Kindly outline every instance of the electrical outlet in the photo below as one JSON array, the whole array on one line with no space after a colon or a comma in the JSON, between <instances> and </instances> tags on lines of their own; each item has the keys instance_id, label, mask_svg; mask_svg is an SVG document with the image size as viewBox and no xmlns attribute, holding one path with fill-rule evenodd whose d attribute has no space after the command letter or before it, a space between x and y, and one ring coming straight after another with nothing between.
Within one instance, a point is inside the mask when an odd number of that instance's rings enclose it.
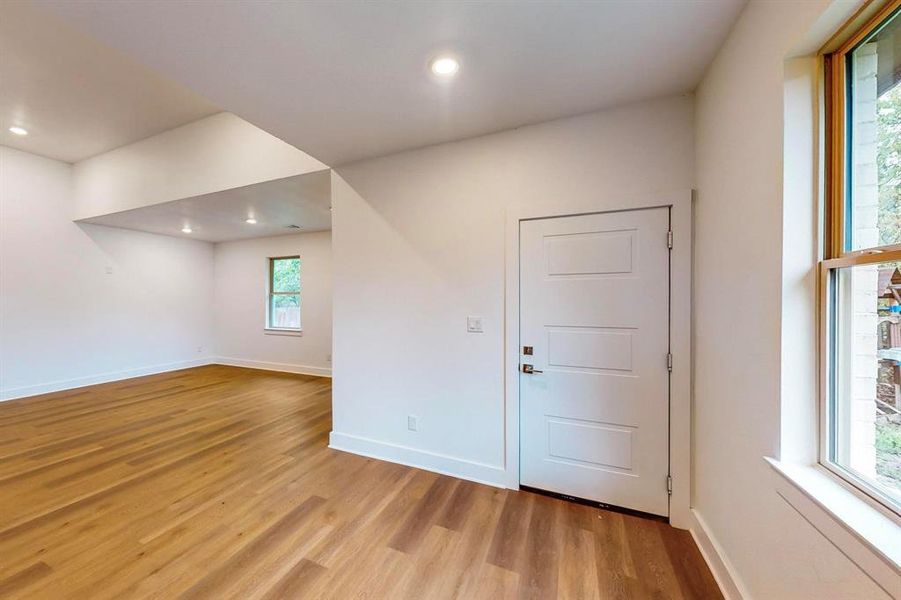
<instances>
[{"instance_id":1,"label":"electrical outlet","mask_svg":"<svg viewBox=\"0 0 901 600\"><path fill-rule=\"evenodd\" d=\"M418 417L411 415L409 415L407 419L407 424L408 430L413 431L418 431Z\"/></svg>"},{"instance_id":2,"label":"electrical outlet","mask_svg":"<svg viewBox=\"0 0 901 600\"><path fill-rule=\"evenodd\" d=\"M326 359L327 362L331 363L332 361L332 354L327 354Z\"/></svg>"},{"instance_id":3,"label":"electrical outlet","mask_svg":"<svg viewBox=\"0 0 901 600\"><path fill-rule=\"evenodd\" d=\"M467 332L472 333L484 333L483 317L477 316L468 316L467 319Z\"/></svg>"},{"instance_id":4,"label":"electrical outlet","mask_svg":"<svg viewBox=\"0 0 901 600\"><path fill-rule=\"evenodd\" d=\"M108 275L112 275L113 273L113 267L111 266L106 266L105 269L105 273Z\"/></svg>"},{"instance_id":5,"label":"electrical outlet","mask_svg":"<svg viewBox=\"0 0 901 600\"><path fill-rule=\"evenodd\" d=\"M198 346L197 349L197 353L201 353L203 352L203 348L202 346Z\"/></svg>"}]
</instances>

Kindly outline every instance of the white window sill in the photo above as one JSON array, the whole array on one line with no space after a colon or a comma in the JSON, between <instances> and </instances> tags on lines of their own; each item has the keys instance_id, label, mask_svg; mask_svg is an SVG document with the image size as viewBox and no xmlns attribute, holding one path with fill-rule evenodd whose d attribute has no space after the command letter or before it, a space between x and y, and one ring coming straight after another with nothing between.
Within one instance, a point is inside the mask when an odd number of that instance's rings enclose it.
<instances>
[{"instance_id":1,"label":"white window sill","mask_svg":"<svg viewBox=\"0 0 901 600\"><path fill-rule=\"evenodd\" d=\"M286 329L268 328L264 328L264 334L267 335L290 336L298 337L303 335L302 329Z\"/></svg>"},{"instance_id":2,"label":"white window sill","mask_svg":"<svg viewBox=\"0 0 901 600\"><path fill-rule=\"evenodd\" d=\"M806 520L890 595L896 593L901 569L901 520L886 509L877 508L877 504L841 483L837 476L820 466L782 462L772 458L764 457L777 475L776 492Z\"/></svg>"}]
</instances>

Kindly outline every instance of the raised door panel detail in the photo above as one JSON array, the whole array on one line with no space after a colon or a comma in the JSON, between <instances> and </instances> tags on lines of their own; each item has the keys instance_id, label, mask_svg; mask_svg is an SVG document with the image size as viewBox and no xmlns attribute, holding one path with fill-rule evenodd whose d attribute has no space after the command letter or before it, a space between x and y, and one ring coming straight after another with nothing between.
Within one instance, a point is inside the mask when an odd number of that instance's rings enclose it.
<instances>
[{"instance_id":1,"label":"raised door panel detail","mask_svg":"<svg viewBox=\"0 0 901 600\"><path fill-rule=\"evenodd\" d=\"M550 457L564 459L601 467L609 467L629 471L633 469L632 453L633 429L609 424L587 422L555 417L550 417L548 421L548 453Z\"/></svg>"},{"instance_id":2,"label":"raised door panel detail","mask_svg":"<svg viewBox=\"0 0 901 600\"><path fill-rule=\"evenodd\" d=\"M603 328L580 328L576 329L548 329L548 365L562 367L629 372L633 370L633 339L634 331Z\"/></svg>"},{"instance_id":3,"label":"raised door panel detail","mask_svg":"<svg viewBox=\"0 0 901 600\"><path fill-rule=\"evenodd\" d=\"M598 275L625 274L633 272L636 229L628 230L579 233L546 236L547 276Z\"/></svg>"}]
</instances>

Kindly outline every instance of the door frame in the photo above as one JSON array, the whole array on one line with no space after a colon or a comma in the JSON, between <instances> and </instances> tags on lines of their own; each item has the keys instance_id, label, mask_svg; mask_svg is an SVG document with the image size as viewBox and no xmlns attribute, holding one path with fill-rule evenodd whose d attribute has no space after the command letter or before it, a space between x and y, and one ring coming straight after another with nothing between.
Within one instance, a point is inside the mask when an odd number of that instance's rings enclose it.
<instances>
[{"instance_id":1,"label":"door frame","mask_svg":"<svg viewBox=\"0 0 901 600\"><path fill-rule=\"evenodd\" d=\"M528 206L511 206L506 214L505 257L504 385L505 389L505 480L507 488L518 489L520 485L520 402L519 378L520 292L520 221L652 208L670 208L671 220L674 242L670 258L670 346L673 357L673 366L670 376L670 424L669 455L672 486L669 507L670 525L687 530L691 525L690 499L691 481L691 365L691 274L692 252L692 190L684 190L629 197L617 197L607 201L590 198L561 199L556 197Z\"/></svg>"}]
</instances>

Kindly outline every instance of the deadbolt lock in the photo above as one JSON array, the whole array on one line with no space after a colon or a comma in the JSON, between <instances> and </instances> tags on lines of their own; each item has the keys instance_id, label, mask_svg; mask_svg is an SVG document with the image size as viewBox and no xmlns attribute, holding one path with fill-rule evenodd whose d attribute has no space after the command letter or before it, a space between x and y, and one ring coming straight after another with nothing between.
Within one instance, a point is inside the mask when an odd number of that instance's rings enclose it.
<instances>
[{"instance_id":1,"label":"deadbolt lock","mask_svg":"<svg viewBox=\"0 0 901 600\"><path fill-rule=\"evenodd\" d=\"M533 355L533 347L531 346L523 346L523 350L522 351L523 355L529 355L529 356Z\"/></svg>"}]
</instances>

